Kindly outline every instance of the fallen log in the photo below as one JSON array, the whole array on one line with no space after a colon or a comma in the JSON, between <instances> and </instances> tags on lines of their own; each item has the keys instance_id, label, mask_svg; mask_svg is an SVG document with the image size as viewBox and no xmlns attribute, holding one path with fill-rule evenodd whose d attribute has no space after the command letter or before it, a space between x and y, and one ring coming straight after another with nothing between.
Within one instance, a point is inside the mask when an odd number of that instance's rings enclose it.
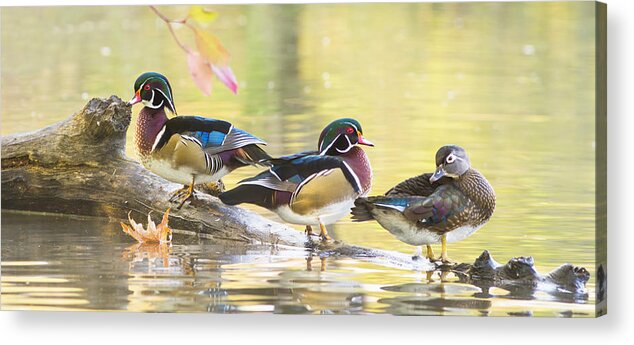
<instances>
[{"instance_id":1,"label":"fallen log","mask_svg":"<svg viewBox=\"0 0 634 345\"><path fill-rule=\"evenodd\" d=\"M131 119L131 108L115 95L108 99L93 99L80 111L64 121L31 133L6 136L2 138L2 208L7 209L37 211L127 219L128 212L138 219L144 219L149 211L162 213L171 205L165 196L170 192L181 187L151 173L125 155L125 135ZM301 234L285 226L239 208L225 206L216 199L203 194L195 207L186 207L170 216L170 223L174 228L194 231L225 239L296 245L302 238Z\"/></svg>"}]
</instances>

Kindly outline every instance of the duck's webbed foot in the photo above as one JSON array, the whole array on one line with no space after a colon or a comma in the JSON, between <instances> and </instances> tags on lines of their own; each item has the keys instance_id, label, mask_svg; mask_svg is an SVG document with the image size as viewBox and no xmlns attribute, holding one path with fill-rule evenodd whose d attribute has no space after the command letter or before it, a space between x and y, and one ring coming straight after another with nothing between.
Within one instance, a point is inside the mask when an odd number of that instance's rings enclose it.
<instances>
[{"instance_id":1,"label":"duck's webbed foot","mask_svg":"<svg viewBox=\"0 0 634 345\"><path fill-rule=\"evenodd\" d=\"M170 202L180 202L176 209L179 210L181 209L185 202L193 198L194 196L193 188L193 184L189 186L187 186L172 193L172 197L170 198Z\"/></svg>"},{"instance_id":2,"label":"duck's webbed foot","mask_svg":"<svg viewBox=\"0 0 634 345\"><path fill-rule=\"evenodd\" d=\"M225 186L222 180L217 180L219 181L213 182L205 183L198 186L197 187L198 190L204 192L208 194L216 197L220 195L221 193L225 191Z\"/></svg>"},{"instance_id":3,"label":"duck's webbed foot","mask_svg":"<svg viewBox=\"0 0 634 345\"><path fill-rule=\"evenodd\" d=\"M451 265L456 263L457 262L446 256L444 257L441 256L440 260L443 264L447 265Z\"/></svg>"},{"instance_id":4,"label":"duck's webbed foot","mask_svg":"<svg viewBox=\"0 0 634 345\"><path fill-rule=\"evenodd\" d=\"M188 185L184 185L182 188L175 190L174 191L170 193L170 196L169 201L171 202L175 202L180 200L188 193L189 187Z\"/></svg>"}]
</instances>

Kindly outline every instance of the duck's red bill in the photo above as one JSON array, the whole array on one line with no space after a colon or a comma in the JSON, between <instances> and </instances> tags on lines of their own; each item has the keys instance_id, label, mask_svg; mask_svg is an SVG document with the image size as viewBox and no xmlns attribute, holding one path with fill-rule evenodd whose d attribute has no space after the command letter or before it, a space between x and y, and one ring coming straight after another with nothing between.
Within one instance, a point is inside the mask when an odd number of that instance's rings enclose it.
<instances>
[{"instance_id":1,"label":"duck's red bill","mask_svg":"<svg viewBox=\"0 0 634 345\"><path fill-rule=\"evenodd\" d=\"M358 143L364 145L371 146L375 146L374 143L373 143L362 136L359 136L358 139Z\"/></svg>"},{"instance_id":2,"label":"duck's red bill","mask_svg":"<svg viewBox=\"0 0 634 345\"><path fill-rule=\"evenodd\" d=\"M128 102L128 106L129 104L130 106L135 104L141 102L141 100L140 93L137 92L133 98Z\"/></svg>"}]
</instances>

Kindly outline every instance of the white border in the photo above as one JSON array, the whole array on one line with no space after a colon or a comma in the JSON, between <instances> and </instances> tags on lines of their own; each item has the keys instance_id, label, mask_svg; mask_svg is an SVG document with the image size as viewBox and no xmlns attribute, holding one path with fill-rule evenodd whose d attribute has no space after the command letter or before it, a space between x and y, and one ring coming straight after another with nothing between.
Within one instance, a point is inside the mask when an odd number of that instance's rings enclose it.
<instances>
[{"instance_id":1,"label":"white border","mask_svg":"<svg viewBox=\"0 0 634 345\"><path fill-rule=\"evenodd\" d=\"M631 295L634 290L634 280L631 270L631 263L634 259L634 230L631 219L634 190L634 134L634 108L631 101L634 90L633 74L634 0L608 0L609 64L609 202L609 315L599 319L554 319L496 318L356 316L352 317L340 316L308 317L304 316L171 314L40 312L0 312L0 336L3 344L75 344L182 344L210 343L215 344L356 344L459 344L515 345L540 343L545 344L626 344L634 338L634 299ZM1 5L52 5L61 1L4 0ZM132 5L120 0L106 1L70 1L64 4L103 4ZM135 1L136 4L177 3L177 1ZM263 1L245 1L249 3L267 3ZM194 0L187 3L201 3Z\"/></svg>"}]
</instances>

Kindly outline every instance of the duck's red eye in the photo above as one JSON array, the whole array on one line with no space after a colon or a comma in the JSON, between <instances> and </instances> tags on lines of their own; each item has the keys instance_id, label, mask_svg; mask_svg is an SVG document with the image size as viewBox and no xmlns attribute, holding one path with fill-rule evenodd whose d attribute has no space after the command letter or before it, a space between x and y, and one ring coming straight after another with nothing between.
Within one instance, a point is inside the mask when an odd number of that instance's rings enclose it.
<instances>
[{"instance_id":1,"label":"duck's red eye","mask_svg":"<svg viewBox=\"0 0 634 345\"><path fill-rule=\"evenodd\" d=\"M147 83L144 87L144 90L150 90L151 86L148 84Z\"/></svg>"},{"instance_id":2,"label":"duck's red eye","mask_svg":"<svg viewBox=\"0 0 634 345\"><path fill-rule=\"evenodd\" d=\"M354 129L350 127L349 126L346 130L347 135L348 134L352 134L354 131Z\"/></svg>"}]
</instances>

